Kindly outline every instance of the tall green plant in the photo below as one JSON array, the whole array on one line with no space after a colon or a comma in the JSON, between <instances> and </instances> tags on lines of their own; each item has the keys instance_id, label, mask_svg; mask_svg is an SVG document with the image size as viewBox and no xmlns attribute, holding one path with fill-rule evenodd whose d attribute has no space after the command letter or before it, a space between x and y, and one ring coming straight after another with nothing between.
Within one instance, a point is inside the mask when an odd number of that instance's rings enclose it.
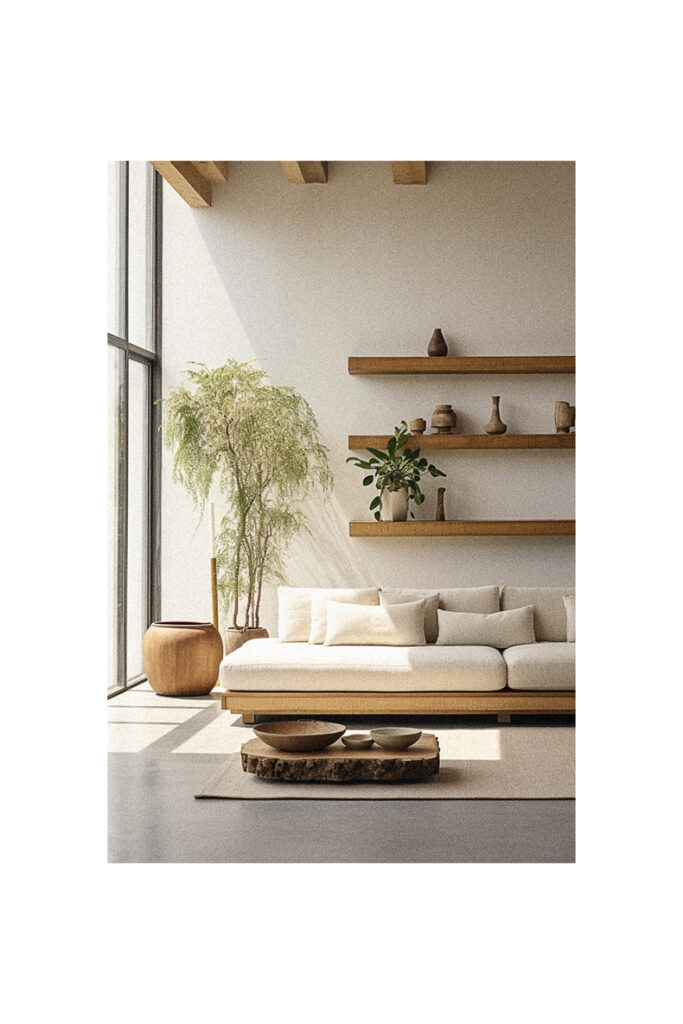
<instances>
[{"instance_id":1,"label":"tall green plant","mask_svg":"<svg viewBox=\"0 0 683 1024\"><path fill-rule=\"evenodd\" d=\"M421 450L407 447L412 435L406 422L402 421L400 427L395 427L393 436L388 441L386 451L368 448L371 458L363 459L356 456L349 456L346 461L351 462L360 468L372 471L363 480L363 486L374 484L379 493L370 503L370 510L374 512L374 519L379 520L381 516L382 498L385 491L407 490L408 496L418 505L425 501L420 486L420 479L427 472L433 477L446 477L445 473L438 469L425 458L421 458ZM411 509L410 516L414 519L414 514Z\"/></svg>"},{"instance_id":2,"label":"tall green plant","mask_svg":"<svg viewBox=\"0 0 683 1024\"><path fill-rule=\"evenodd\" d=\"M328 449L320 442L318 423L308 403L292 387L270 385L266 372L249 363L230 360L214 370L201 363L191 363L186 372L187 383L172 387L164 405L165 446L174 451L173 477L185 487L202 514L214 482L227 503L217 536L218 585L234 629L258 627L261 596L265 584L282 581L283 560L293 536L308 528L302 502L319 485L326 496L331 491L332 477L328 462ZM244 605L244 627L238 623L242 601Z\"/></svg>"}]
</instances>

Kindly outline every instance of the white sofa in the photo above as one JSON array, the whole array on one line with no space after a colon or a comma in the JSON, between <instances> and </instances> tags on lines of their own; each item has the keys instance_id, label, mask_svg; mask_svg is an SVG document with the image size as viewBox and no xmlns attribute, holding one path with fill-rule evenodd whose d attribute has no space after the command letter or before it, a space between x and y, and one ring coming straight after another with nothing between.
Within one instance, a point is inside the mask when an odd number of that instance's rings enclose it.
<instances>
[{"instance_id":1,"label":"white sofa","mask_svg":"<svg viewBox=\"0 0 683 1024\"><path fill-rule=\"evenodd\" d=\"M503 587L454 588L404 591L381 589L382 603L428 595L433 604L438 591L438 609L486 614L532 606L535 641L499 649L488 645L442 645L432 642L411 646L379 646L372 644L329 645L300 639L310 628L310 600L295 625L284 621L283 596L322 595L336 601L338 594L346 594L345 601L354 602L354 592L280 589L280 637L293 636L293 641L276 638L251 640L223 659L220 671L223 708L242 715L245 722L254 722L254 715L427 714L497 714L500 721L508 721L513 713L575 713L575 643L570 639L564 597L573 598L574 588ZM425 635L433 641L438 627L425 619ZM370 590L363 592L362 604L374 604Z\"/></svg>"}]
</instances>

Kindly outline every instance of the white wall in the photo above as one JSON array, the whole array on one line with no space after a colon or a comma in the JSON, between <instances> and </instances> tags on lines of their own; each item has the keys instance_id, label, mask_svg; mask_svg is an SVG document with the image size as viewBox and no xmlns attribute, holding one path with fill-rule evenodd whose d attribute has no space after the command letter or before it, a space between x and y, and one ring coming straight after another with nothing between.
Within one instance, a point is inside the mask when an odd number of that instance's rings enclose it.
<instances>
[{"instance_id":1,"label":"white wall","mask_svg":"<svg viewBox=\"0 0 683 1024\"><path fill-rule=\"evenodd\" d=\"M501 414L510 432L554 432L554 401L574 399L574 376L352 377L347 372L348 355L423 355L434 327L442 327L451 355L525 355L570 354L574 352L574 166L569 163L431 163L427 186L393 186L389 163L331 162L327 185L292 186L278 163L230 163L230 182L213 187L213 207L194 211L164 184L163 291L164 395L190 359L216 366L228 358L259 359L275 383L294 385L316 413L335 477L335 496L325 508L313 502L312 535L296 542L289 556L288 581L291 585L412 584L434 587L495 583L565 585L574 583L573 538L434 538L405 541L348 538L348 520L370 518L368 503L374 491L361 486L362 472L345 462L349 433L389 433L402 418L430 417L434 404L448 402L457 410L461 432L481 432L490 415L492 394L501 394ZM572 518L574 514L574 455L567 451L453 452L433 452L433 461L448 474L447 480L426 483L427 502L415 512L419 518L433 519L437 484L445 484L447 518ZM197 528L197 515L184 491L170 480L171 455L166 452L163 494L162 616L210 619L207 522ZM262 622L275 635L277 623L275 594L265 595Z\"/></svg>"}]
</instances>

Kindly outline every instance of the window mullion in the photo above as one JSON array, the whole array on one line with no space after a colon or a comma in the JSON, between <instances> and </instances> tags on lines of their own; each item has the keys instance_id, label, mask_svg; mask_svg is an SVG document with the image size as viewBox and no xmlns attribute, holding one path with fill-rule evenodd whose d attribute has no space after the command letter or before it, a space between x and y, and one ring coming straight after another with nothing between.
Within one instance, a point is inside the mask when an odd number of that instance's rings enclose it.
<instances>
[{"instance_id":1,"label":"window mullion","mask_svg":"<svg viewBox=\"0 0 683 1024\"><path fill-rule=\"evenodd\" d=\"M122 327L123 340L128 341L129 336L128 313L128 270L129 222L129 184L128 161L123 161L120 165L119 197L120 223L120 243L119 250L120 254L119 271L120 276L119 297L121 303L120 314L120 323Z\"/></svg>"},{"instance_id":2,"label":"window mullion","mask_svg":"<svg viewBox=\"0 0 683 1024\"><path fill-rule=\"evenodd\" d=\"M119 433L120 439L119 460L118 545L118 588L117 597L118 619L117 623L118 643L118 668L119 684L124 688L127 684L127 598L128 582L127 577L128 555L128 393L129 384L128 352L124 350L123 370L119 398Z\"/></svg>"}]
</instances>

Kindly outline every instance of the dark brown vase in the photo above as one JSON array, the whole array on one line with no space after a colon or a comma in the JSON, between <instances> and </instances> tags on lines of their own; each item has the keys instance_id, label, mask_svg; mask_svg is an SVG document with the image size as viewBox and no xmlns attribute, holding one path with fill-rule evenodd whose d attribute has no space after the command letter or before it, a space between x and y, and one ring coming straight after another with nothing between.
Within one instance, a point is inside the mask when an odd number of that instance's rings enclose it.
<instances>
[{"instance_id":1,"label":"dark brown vase","mask_svg":"<svg viewBox=\"0 0 683 1024\"><path fill-rule=\"evenodd\" d=\"M433 357L443 357L447 355L448 350L447 345L443 336L441 329L435 329L430 340L428 347L428 356Z\"/></svg>"},{"instance_id":2,"label":"dark brown vase","mask_svg":"<svg viewBox=\"0 0 683 1024\"><path fill-rule=\"evenodd\" d=\"M439 487L437 491L437 505L435 519L441 522L445 521L445 512L444 503L445 487Z\"/></svg>"}]
</instances>

